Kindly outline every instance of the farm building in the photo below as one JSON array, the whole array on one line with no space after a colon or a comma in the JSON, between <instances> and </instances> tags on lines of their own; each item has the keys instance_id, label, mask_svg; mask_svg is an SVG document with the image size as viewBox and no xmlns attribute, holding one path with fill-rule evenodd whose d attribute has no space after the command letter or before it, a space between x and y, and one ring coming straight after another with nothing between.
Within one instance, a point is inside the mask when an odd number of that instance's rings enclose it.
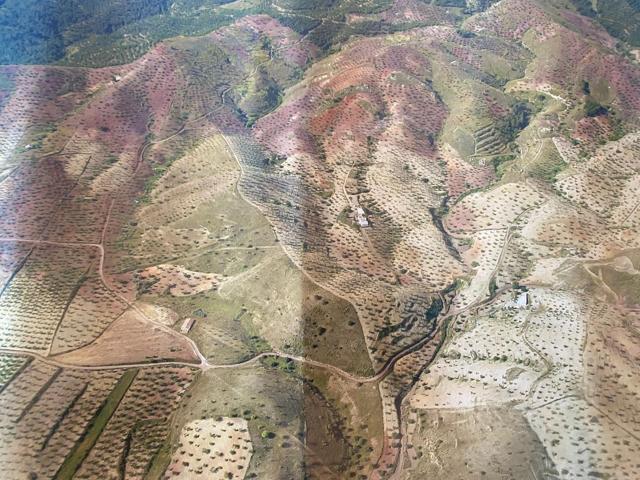
<instances>
[{"instance_id":1,"label":"farm building","mask_svg":"<svg viewBox=\"0 0 640 480\"><path fill-rule=\"evenodd\" d=\"M531 301L529 292L521 292L517 297L515 301L515 306L519 309L523 309L527 308L531 305Z\"/></svg>"},{"instance_id":2,"label":"farm building","mask_svg":"<svg viewBox=\"0 0 640 480\"><path fill-rule=\"evenodd\" d=\"M186 334L190 331L195 323L195 319L191 318L186 318L182 324L181 329L180 327L181 333Z\"/></svg>"},{"instance_id":3,"label":"farm building","mask_svg":"<svg viewBox=\"0 0 640 480\"><path fill-rule=\"evenodd\" d=\"M357 207L356 210L355 219L358 225L362 228L364 228L369 227L369 223L364 210L360 207Z\"/></svg>"},{"instance_id":4,"label":"farm building","mask_svg":"<svg viewBox=\"0 0 640 480\"><path fill-rule=\"evenodd\" d=\"M507 302L506 303L503 308L508 309L515 309L519 310L528 309L532 308L532 300L531 295L529 291L521 291L514 294L513 299Z\"/></svg>"}]
</instances>

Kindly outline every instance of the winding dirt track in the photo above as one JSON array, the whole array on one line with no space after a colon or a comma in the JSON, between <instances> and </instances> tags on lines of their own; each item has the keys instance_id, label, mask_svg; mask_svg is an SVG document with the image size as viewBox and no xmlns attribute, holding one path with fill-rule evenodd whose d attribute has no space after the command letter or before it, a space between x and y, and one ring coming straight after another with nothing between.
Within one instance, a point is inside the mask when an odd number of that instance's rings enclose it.
<instances>
[{"instance_id":1,"label":"winding dirt track","mask_svg":"<svg viewBox=\"0 0 640 480\"><path fill-rule=\"evenodd\" d=\"M275 357L289 359L296 362L313 366L327 370L355 383L375 383L381 381L390 373L397 362L404 357L420 349L433 338L434 333L423 338L394 355L385 364L376 374L368 377L356 376L333 365L303 357L278 351L263 352L241 362L225 364L210 364L203 356L200 363L194 363L179 361L144 362L102 365L87 365L66 363L32 350L9 348L0 348L0 353L22 354L32 356L45 363L62 368L78 369L94 371L133 368L140 368L158 366L185 366L199 368L205 371L213 369L230 369L247 367L264 358ZM475 303L461 310L450 313L440 318L440 329L444 326L446 320L456 316L464 311L478 307L493 302L496 297L492 297ZM175 334L175 330L165 327ZM150 320L155 325L161 325ZM6 240L0 238L0 242ZM60 245L66 244L54 243Z\"/></svg>"},{"instance_id":2,"label":"winding dirt track","mask_svg":"<svg viewBox=\"0 0 640 480\"><path fill-rule=\"evenodd\" d=\"M420 349L433 338L437 330L390 357L383 367L374 375L367 377L354 375L330 364L278 351L263 352L244 361L230 364L210 364L202 354L193 340L185 336L184 337L191 345L194 352L199 359L199 363L182 362L178 361L144 362L104 365L85 365L62 362L52 357L43 355L39 352L26 349L0 348L0 352L17 354L30 355L41 361L58 367L88 370L104 370L124 368L139 368L164 365L197 367L203 370L241 368L251 365L263 358L274 357L286 358L296 362L313 366L327 370L353 382L360 383L372 383L381 381L390 373L397 362L404 357ZM63 242L7 237L0 237L0 242L10 242L72 247L97 248L100 255L98 272L103 285L147 321L173 335L178 334L175 330L150 318L132 302L111 287L104 274L104 267L105 251L102 243L104 239L111 212L112 202L108 212L102 232L100 243ZM482 300L477 300L464 308L447 314L439 319L440 329L447 320L467 310L492 302L496 296ZM242 166L232 149L231 151L242 169ZM310 276L310 280L316 283Z\"/></svg>"}]
</instances>

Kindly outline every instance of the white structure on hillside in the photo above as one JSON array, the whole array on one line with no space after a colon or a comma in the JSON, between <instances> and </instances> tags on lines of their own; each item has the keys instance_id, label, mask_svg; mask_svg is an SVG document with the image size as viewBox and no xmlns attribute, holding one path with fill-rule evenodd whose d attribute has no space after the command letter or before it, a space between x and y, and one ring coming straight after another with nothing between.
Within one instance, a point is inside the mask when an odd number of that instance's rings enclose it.
<instances>
[{"instance_id":1,"label":"white structure on hillside","mask_svg":"<svg viewBox=\"0 0 640 480\"><path fill-rule=\"evenodd\" d=\"M359 205L356 209L355 219L357 224L362 228L364 228L369 227L369 223L364 210Z\"/></svg>"},{"instance_id":2,"label":"white structure on hillside","mask_svg":"<svg viewBox=\"0 0 640 480\"><path fill-rule=\"evenodd\" d=\"M182 334L187 334L192 328L195 323L195 319L191 318L186 318L181 326L180 330Z\"/></svg>"},{"instance_id":3,"label":"white structure on hillside","mask_svg":"<svg viewBox=\"0 0 640 480\"><path fill-rule=\"evenodd\" d=\"M503 308L507 309L524 310L532 309L536 310L536 305L533 304L532 297L529 291L521 291L519 292L515 292L513 299L505 303Z\"/></svg>"},{"instance_id":4,"label":"white structure on hillside","mask_svg":"<svg viewBox=\"0 0 640 480\"><path fill-rule=\"evenodd\" d=\"M524 291L526 292L522 292L516 297L515 304L516 308L519 309L525 309L531 306L531 300L530 295L528 291Z\"/></svg>"}]
</instances>

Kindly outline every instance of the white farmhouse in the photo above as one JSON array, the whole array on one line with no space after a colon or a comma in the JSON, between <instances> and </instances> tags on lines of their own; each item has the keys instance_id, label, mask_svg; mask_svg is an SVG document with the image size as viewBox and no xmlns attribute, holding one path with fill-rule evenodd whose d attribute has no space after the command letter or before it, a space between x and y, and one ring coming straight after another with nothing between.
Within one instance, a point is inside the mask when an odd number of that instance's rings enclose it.
<instances>
[{"instance_id":1,"label":"white farmhouse","mask_svg":"<svg viewBox=\"0 0 640 480\"><path fill-rule=\"evenodd\" d=\"M180 330L182 334L187 334L192 328L195 323L195 319L191 318L186 318L182 324Z\"/></svg>"},{"instance_id":2,"label":"white farmhouse","mask_svg":"<svg viewBox=\"0 0 640 480\"><path fill-rule=\"evenodd\" d=\"M369 227L369 223L365 213L363 209L361 207L357 207L356 210L355 219L357 224L362 228L364 228Z\"/></svg>"},{"instance_id":3,"label":"white farmhouse","mask_svg":"<svg viewBox=\"0 0 640 480\"><path fill-rule=\"evenodd\" d=\"M524 309L528 308L531 304L531 302L530 295L528 291L524 292L521 292L517 297L515 301L515 305L517 309Z\"/></svg>"}]
</instances>

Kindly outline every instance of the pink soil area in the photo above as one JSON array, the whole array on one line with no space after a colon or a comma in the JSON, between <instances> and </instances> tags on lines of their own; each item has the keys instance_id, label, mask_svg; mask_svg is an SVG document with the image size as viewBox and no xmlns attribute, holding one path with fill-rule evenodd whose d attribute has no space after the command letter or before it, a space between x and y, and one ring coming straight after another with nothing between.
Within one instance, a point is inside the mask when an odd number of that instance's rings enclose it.
<instances>
[{"instance_id":1,"label":"pink soil area","mask_svg":"<svg viewBox=\"0 0 640 480\"><path fill-rule=\"evenodd\" d=\"M298 153L312 154L315 150L314 140L312 135L305 128L305 123L309 117L308 113L317 101L306 95L304 97L295 99L288 104L280 107L274 112L258 120L254 128L256 137L272 151L288 156Z\"/></svg>"},{"instance_id":2,"label":"pink soil area","mask_svg":"<svg viewBox=\"0 0 640 480\"><path fill-rule=\"evenodd\" d=\"M91 69L24 65L26 66L0 66L0 73L8 78L13 84L11 91L3 93L11 95L2 111L0 126L10 126L17 123L22 125L57 121L86 100L87 94L101 86L111 82L113 75L127 67L115 68Z\"/></svg>"},{"instance_id":3,"label":"pink soil area","mask_svg":"<svg viewBox=\"0 0 640 480\"><path fill-rule=\"evenodd\" d=\"M136 72L132 72L117 83L107 88L105 93L98 96L75 116L67 119L63 124L64 128L75 129L74 135L86 143L98 144L105 150L121 156L128 152L132 160L144 139L148 117L148 107L143 93L144 89L143 83L138 77Z\"/></svg>"},{"instance_id":4,"label":"pink soil area","mask_svg":"<svg viewBox=\"0 0 640 480\"><path fill-rule=\"evenodd\" d=\"M598 141L604 139L606 140L612 132L612 128L610 120L607 116L599 116L595 117L586 117L578 121L572 134L572 137L580 142L589 146L594 147L598 144Z\"/></svg>"},{"instance_id":5,"label":"pink soil area","mask_svg":"<svg viewBox=\"0 0 640 480\"><path fill-rule=\"evenodd\" d=\"M615 105L623 114L629 118L637 120L637 117L640 112L640 70L634 66L626 59L619 59L612 55L609 55L604 57L595 74L595 76L602 74L603 78L607 79L614 93Z\"/></svg>"},{"instance_id":6,"label":"pink soil area","mask_svg":"<svg viewBox=\"0 0 640 480\"><path fill-rule=\"evenodd\" d=\"M101 335L88 345L70 352L54 356L57 360L75 365L121 365L143 363L147 363L151 361L181 361L197 364L199 359L190 342L182 335L168 328L161 328L146 320L137 312L129 310L112 323Z\"/></svg>"},{"instance_id":7,"label":"pink soil area","mask_svg":"<svg viewBox=\"0 0 640 480\"><path fill-rule=\"evenodd\" d=\"M0 236L5 237L32 238L38 238L47 226L60 200L68 189L72 188L73 180L66 175L62 161L52 157L48 157L40 161L36 165L31 164L22 166L0 185Z\"/></svg>"},{"instance_id":8,"label":"pink soil area","mask_svg":"<svg viewBox=\"0 0 640 480\"><path fill-rule=\"evenodd\" d=\"M462 194L469 190L483 187L492 183L495 178L494 172L492 166L479 166L471 165L458 158L447 158L447 188L448 194L452 201L456 199Z\"/></svg>"},{"instance_id":9,"label":"pink soil area","mask_svg":"<svg viewBox=\"0 0 640 480\"><path fill-rule=\"evenodd\" d=\"M215 114L208 117L209 121L224 134L231 135L246 134L247 130L244 124L239 119L235 113L227 104L225 107L215 112Z\"/></svg>"},{"instance_id":10,"label":"pink soil area","mask_svg":"<svg viewBox=\"0 0 640 480\"><path fill-rule=\"evenodd\" d=\"M153 68L150 77L146 83L147 96L150 108L151 114L154 120L152 130L157 133L161 132L170 120L170 113L173 99L179 87L185 87L177 73L178 68L174 58L169 54L168 49L164 44L160 44L148 54L149 59L153 64Z\"/></svg>"},{"instance_id":11,"label":"pink soil area","mask_svg":"<svg viewBox=\"0 0 640 480\"><path fill-rule=\"evenodd\" d=\"M42 157L36 165L21 165L0 187L0 234L35 239L44 236L51 241L99 242L102 229L112 198L116 201L110 227L115 227L135 208L131 200L138 194L143 178L133 176L140 150L144 142L150 118L162 119L168 117L172 92L176 90L174 67L161 45L130 65L91 70L76 68L33 66L1 68L14 84L12 94L2 109L0 125L7 134L15 137L15 146L29 127L62 118L55 131L49 132L46 138L51 155ZM115 173L102 180L107 171L115 169Z\"/></svg>"},{"instance_id":12,"label":"pink soil area","mask_svg":"<svg viewBox=\"0 0 640 480\"><path fill-rule=\"evenodd\" d=\"M62 124L69 129L75 128L74 136L82 141L99 145L107 152L129 159L131 169L136 165L138 152L144 142L149 121L153 118L152 131L160 131L169 118L172 100L180 85L175 63L166 46L160 44L135 62L124 67L104 69L103 77L108 77L109 81L99 93L75 115ZM119 75L119 81L111 81L114 75Z\"/></svg>"},{"instance_id":13,"label":"pink soil area","mask_svg":"<svg viewBox=\"0 0 640 480\"><path fill-rule=\"evenodd\" d=\"M383 450L377 462L379 466L369 477L372 480L382 480L388 477L385 473L389 468L396 464L399 451L399 447L395 446L398 442L398 440L394 440L390 435L385 435L383 439Z\"/></svg>"},{"instance_id":14,"label":"pink soil area","mask_svg":"<svg viewBox=\"0 0 640 480\"><path fill-rule=\"evenodd\" d=\"M448 230L453 232L468 231L473 229L475 225L475 215L471 210L463 208L455 208L447 218L445 222Z\"/></svg>"},{"instance_id":15,"label":"pink soil area","mask_svg":"<svg viewBox=\"0 0 640 480\"><path fill-rule=\"evenodd\" d=\"M626 59L602 51L602 45L611 47L615 42L606 31L591 20L570 12L564 14L579 31L574 31L553 22L543 10L530 0L504 0L468 22L468 28L478 31L487 30L500 36L514 40L522 39L523 35L531 28L537 33L536 40L541 43L553 39L553 47L546 48L544 61L540 60L536 61L536 68L528 69L536 74L531 80L537 84L555 84L579 94L580 82L576 82L575 78L592 79L605 79L613 90L616 105L626 117L633 117L640 109L640 72ZM590 37L595 43L583 42L582 35Z\"/></svg>"},{"instance_id":16,"label":"pink soil area","mask_svg":"<svg viewBox=\"0 0 640 480\"><path fill-rule=\"evenodd\" d=\"M285 155L297 153L315 154L317 145L315 136L324 136L324 147L330 154L345 135L355 135L355 143L366 142L366 137L376 135L384 129L384 121L375 117L376 111L384 116L386 110L393 108L393 114L402 117L404 124L403 131L406 147L422 151L432 149L427 140L428 133L438 131L446 114L444 107L424 85L410 77L422 77L430 71L430 66L425 57L409 47L382 46L378 40L367 39L355 44L334 61L334 72L330 78L316 77L309 80L305 90L292 98L288 103L256 123L255 132L258 139L269 148ZM399 73L408 76L406 82L398 81L393 77ZM336 98L340 99L334 107L330 103ZM378 51L373 57L371 53L374 49Z\"/></svg>"},{"instance_id":17,"label":"pink soil area","mask_svg":"<svg viewBox=\"0 0 640 480\"><path fill-rule=\"evenodd\" d=\"M403 136L398 143L407 149L420 154L434 155L435 144L429 139L429 135L434 135L440 131L447 114L446 109L433 92L423 84L416 84L409 88L402 88L389 84L387 96L398 100L397 109L402 128Z\"/></svg>"}]
</instances>

